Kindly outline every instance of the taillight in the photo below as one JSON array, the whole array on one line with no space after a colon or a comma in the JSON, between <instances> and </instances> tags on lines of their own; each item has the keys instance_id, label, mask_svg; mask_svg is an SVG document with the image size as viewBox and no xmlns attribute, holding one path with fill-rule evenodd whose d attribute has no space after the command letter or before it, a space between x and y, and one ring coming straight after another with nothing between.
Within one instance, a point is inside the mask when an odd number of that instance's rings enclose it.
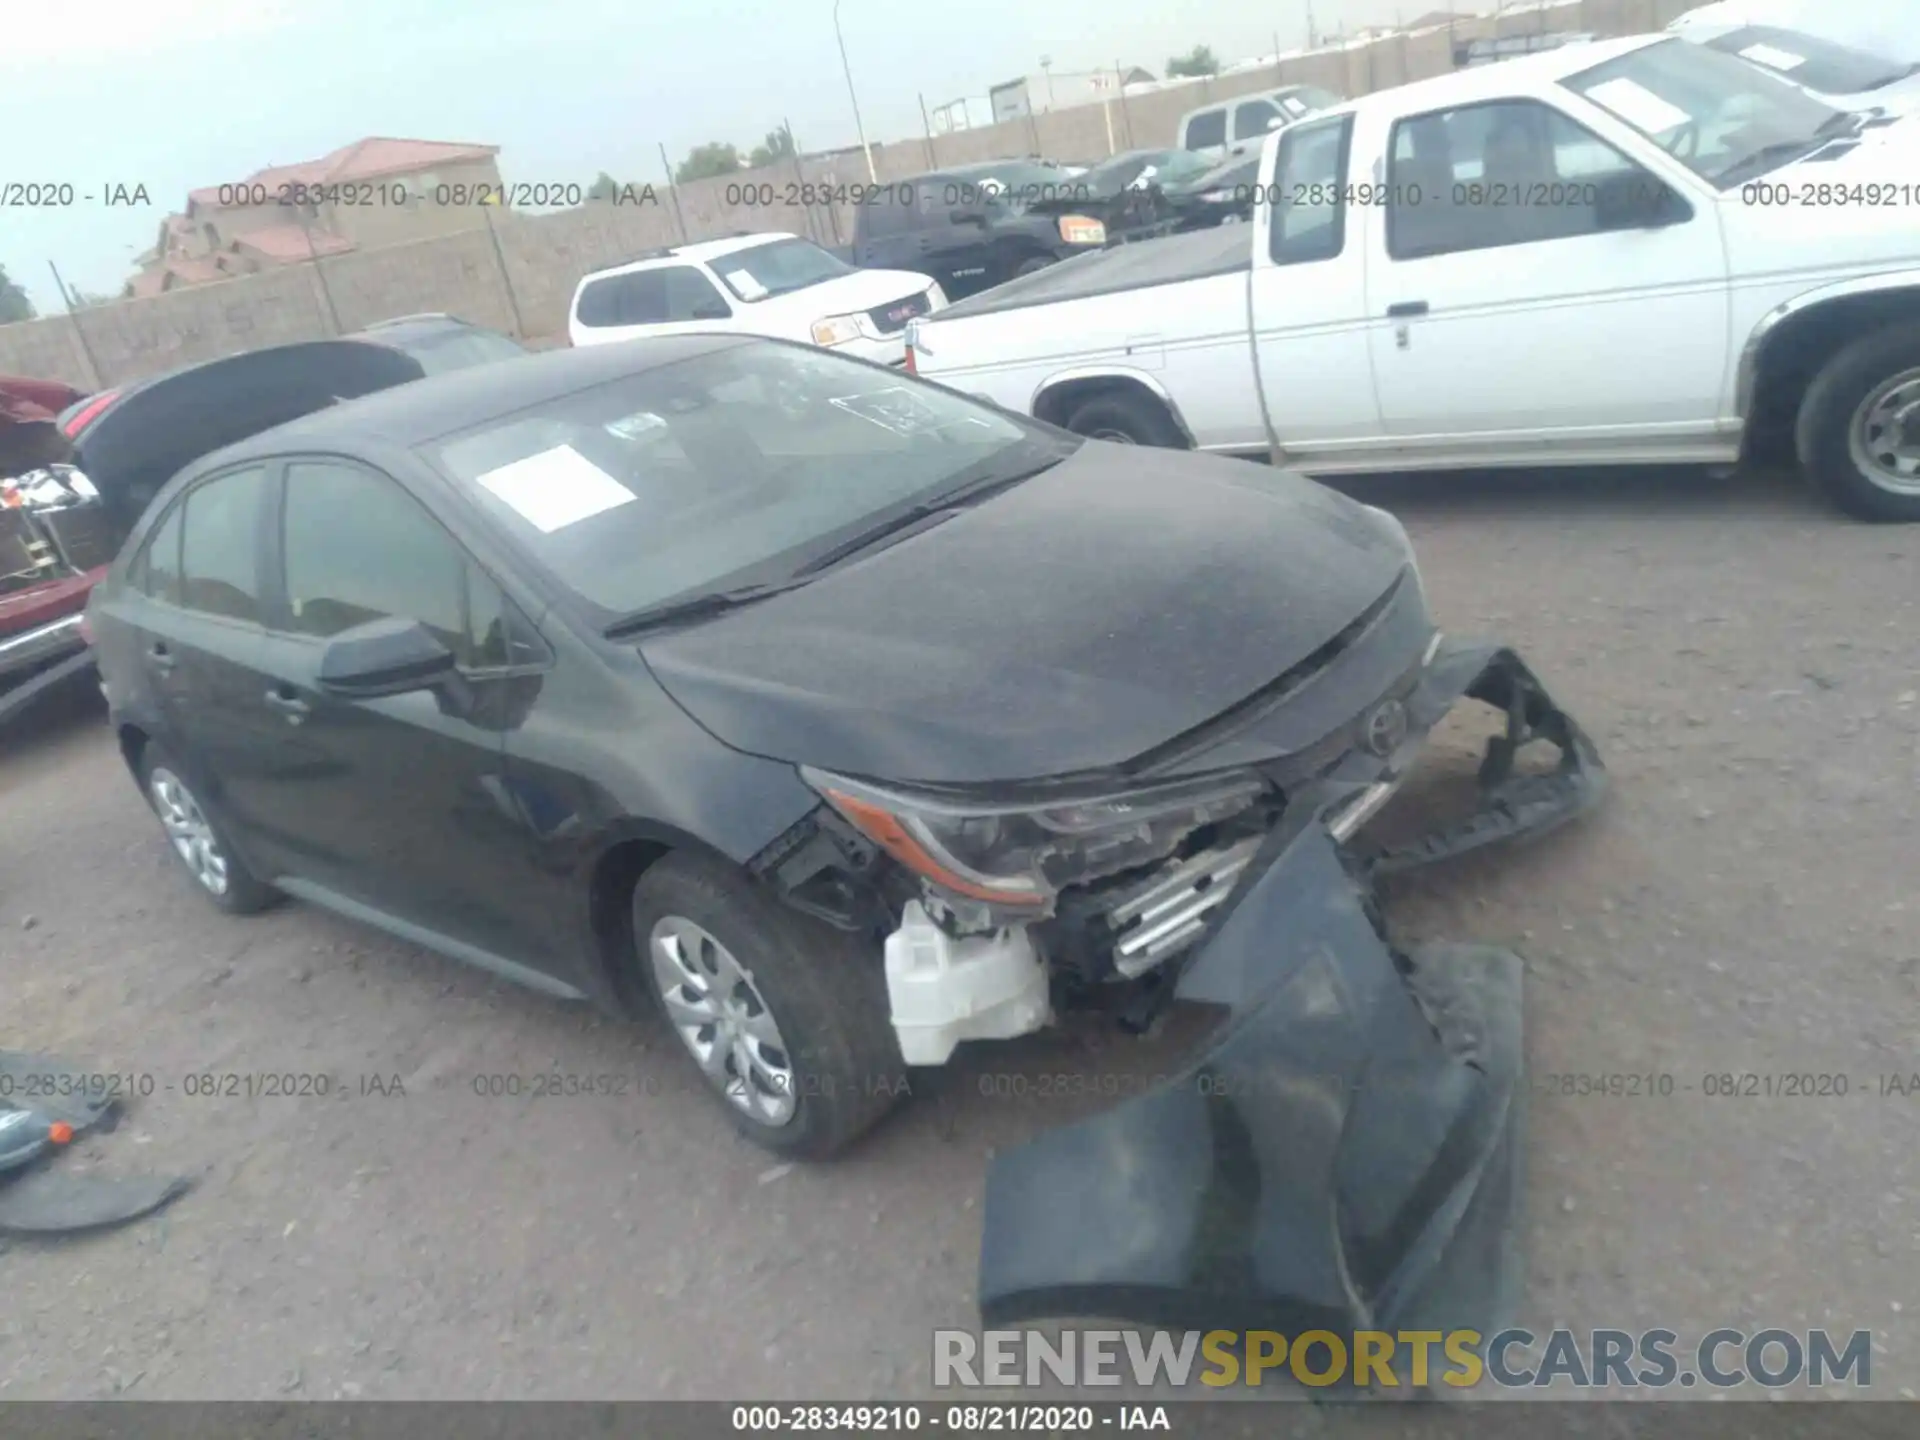
<instances>
[{"instance_id":1,"label":"taillight","mask_svg":"<svg viewBox=\"0 0 1920 1440\"><path fill-rule=\"evenodd\" d=\"M915 351L912 345L908 344L905 350L905 372L911 375L917 375L917 367Z\"/></svg>"},{"instance_id":2,"label":"taillight","mask_svg":"<svg viewBox=\"0 0 1920 1440\"><path fill-rule=\"evenodd\" d=\"M80 431L118 398L120 392L115 388L95 396L67 418L60 426L63 434L69 439L77 438Z\"/></svg>"}]
</instances>

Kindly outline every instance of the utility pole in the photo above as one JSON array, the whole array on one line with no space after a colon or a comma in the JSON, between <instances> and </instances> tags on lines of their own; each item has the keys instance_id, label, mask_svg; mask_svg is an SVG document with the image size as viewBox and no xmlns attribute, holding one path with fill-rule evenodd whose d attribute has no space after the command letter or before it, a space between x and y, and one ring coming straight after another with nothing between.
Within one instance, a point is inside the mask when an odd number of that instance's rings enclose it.
<instances>
[{"instance_id":1,"label":"utility pole","mask_svg":"<svg viewBox=\"0 0 1920 1440\"><path fill-rule=\"evenodd\" d=\"M868 144L865 139L863 126L860 116L846 48L839 21L840 0L834 0L833 21L856 126L856 132L869 175L870 182L877 183L877 174Z\"/></svg>"}]
</instances>

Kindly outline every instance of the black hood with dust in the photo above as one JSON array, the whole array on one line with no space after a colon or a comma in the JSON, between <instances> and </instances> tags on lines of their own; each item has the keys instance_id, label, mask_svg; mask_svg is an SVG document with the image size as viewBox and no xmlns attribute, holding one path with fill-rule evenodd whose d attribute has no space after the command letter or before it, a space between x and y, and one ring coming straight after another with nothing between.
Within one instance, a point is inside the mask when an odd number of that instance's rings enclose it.
<instances>
[{"instance_id":1,"label":"black hood with dust","mask_svg":"<svg viewBox=\"0 0 1920 1440\"><path fill-rule=\"evenodd\" d=\"M1396 534L1362 507L1315 483L1246 462L1090 441L1054 468L943 523L760 604L643 641L644 660L675 699L722 741L748 752L889 781L965 785L1048 778L1116 767L1213 719L1312 655L1384 594L1410 561Z\"/></svg>"}]
</instances>

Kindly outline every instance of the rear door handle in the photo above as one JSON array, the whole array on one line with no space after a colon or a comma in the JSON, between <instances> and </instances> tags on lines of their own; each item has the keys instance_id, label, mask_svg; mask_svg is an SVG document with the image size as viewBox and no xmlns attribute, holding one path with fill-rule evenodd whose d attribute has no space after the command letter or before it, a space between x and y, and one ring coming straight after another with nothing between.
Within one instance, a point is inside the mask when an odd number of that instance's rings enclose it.
<instances>
[{"instance_id":1,"label":"rear door handle","mask_svg":"<svg viewBox=\"0 0 1920 1440\"><path fill-rule=\"evenodd\" d=\"M163 641L155 641L147 651L148 660L155 669L163 674L171 673L177 663L177 659Z\"/></svg>"},{"instance_id":2,"label":"rear door handle","mask_svg":"<svg viewBox=\"0 0 1920 1440\"><path fill-rule=\"evenodd\" d=\"M265 702L268 707L285 715L291 722L296 723L310 713L311 708L308 703L297 696L278 689L268 690L265 696Z\"/></svg>"},{"instance_id":3,"label":"rear door handle","mask_svg":"<svg viewBox=\"0 0 1920 1440\"><path fill-rule=\"evenodd\" d=\"M1397 303L1390 305L1386 312L1388 318L1407 318L1427 315L1430 310L1429 302L1422 300Z\"/></svg>"}]
</instances>

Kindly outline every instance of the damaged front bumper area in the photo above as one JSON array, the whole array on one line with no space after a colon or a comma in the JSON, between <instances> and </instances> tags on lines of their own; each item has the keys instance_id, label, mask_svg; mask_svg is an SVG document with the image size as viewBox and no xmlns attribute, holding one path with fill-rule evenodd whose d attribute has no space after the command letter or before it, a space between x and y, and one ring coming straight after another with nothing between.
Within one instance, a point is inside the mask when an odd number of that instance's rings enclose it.
<instances>
[{"instance_id":1,"label":"damaged front bumper area","mask_svg":"<svg viewBox=\"0 0 1920 1440\"><path fill-rule=\"evenodd\" d=\"M1522 1071L1521 959L1501 950L1440 944L1402 955L1384 940L1369 893L1369 877L1555 826L1593 806L1606 788L1597 753L1511 650L1457 642L1440 648L1378 729L1371 764L1352 751L1323 771L1250 855L1237 856L1234 880L1179 970L1172 997L1230 1009L1185 1073L1161 1088L996 1157L989 1172L978 1292L985 1325L1083 1315L1182 1329L1497 1330L1517 1297ZM1491 704L1509 718L1481 765L1481 802L1465 820L1393 849L1345 846L1396 787L1429 728L1464 696ZM1553 743L1561 759L1551 772L1518 772L1514 754L1535 738Z\"/></svg>"}]
</instances>

